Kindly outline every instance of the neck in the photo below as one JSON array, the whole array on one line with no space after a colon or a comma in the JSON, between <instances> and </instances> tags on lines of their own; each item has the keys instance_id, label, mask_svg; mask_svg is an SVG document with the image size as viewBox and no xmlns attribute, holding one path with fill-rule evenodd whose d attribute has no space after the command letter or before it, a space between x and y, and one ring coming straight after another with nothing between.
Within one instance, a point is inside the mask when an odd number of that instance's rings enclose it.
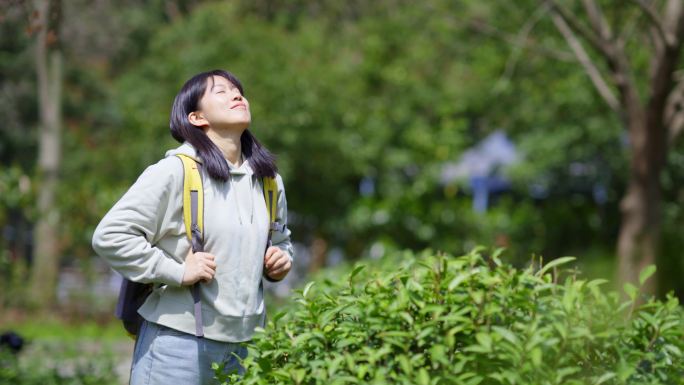
<instances>
[{"instance_id":1,"label":"neck","mask_svg":"<svg viewBox=\"0 0 684 385\"><path fill-rule=\"evenodd\" d=\"M243 130L215 130L211 128L206 129L206 133L210 140L219 148L223 155L229 162L238 167L242 164L242 159L241 142L240 140Z\"/></svg>"}]
</instances>

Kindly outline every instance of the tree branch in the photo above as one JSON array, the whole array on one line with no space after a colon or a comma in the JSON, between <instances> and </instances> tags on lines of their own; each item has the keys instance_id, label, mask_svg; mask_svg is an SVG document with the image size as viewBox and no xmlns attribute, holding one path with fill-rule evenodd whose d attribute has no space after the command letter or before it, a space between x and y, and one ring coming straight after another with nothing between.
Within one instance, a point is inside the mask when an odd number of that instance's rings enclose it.
<instances>
[{"instance_id":1,"label":"tree branch","mask_svg":"<svg viewBox=\"0 0 684 385\"><path fill-rule=\"evenodd\" d=\"M655 53L654 57L659 57L663 54L665 47L665 43L661 36L656 27L651 27L649 31L649 35L650 39L653 43Z\"/></svg>"},{"instance_id":2,"label":"tree branch","mask_svg":"<svg viewBox=\"0 0 684 385\"><path fill-rule=\"evenodd\" d=\"M514 48L506 63L505 69L499 80L497 81L497 85L506 83L513 75L516 65L521 53L525 47L525 43L527 40L530 33L534 27L539 21L549 10L548 4L541 4L538 8L522 27L515 37L516 44L513 44Z\"/></svg>"},{"instance_id":3,"label":"tree branch","mask_svg":"<svg viewBox=\"0 0 684 385\"><path fill-rule=\"evenodd\" d=\"M477 33L499 39L515 47L522 49L529 49L533 52L558 60L566 62L573 62L576 60L574 55L567 51L553 49L539 44L531 43L528 41L521 41L514 35L500 30L495 27L480 20L472 20L465 22L471 29Z\"/></svg>"},{"instance_id":4,"label":"tree branch","mask_svg":"<svg viewBox=\"0 0 684 385\"><path fill-rule=\"evenodd\" d=\"M577 17L561 6L554 0L545 0L550 5L553 12L552 13L559 15L568 26L583 38L598 51L608 58L613 58L614 54L610 49L610 47L593 31L587 28L581 23Z\"/></svg>"},{"instance_id":5,"label":"tree branch","mask_svg":"<svg viewBox=\"0 0 684 385\"><path fill-rule=\"evenodd\" d=\"M593 0L583 0L584 7L591 24L594 31L602 42L604 45L606 41L607 42L612 40L612 34L610 28L601 11L597 3Z\"/></svg>"},{"instance_id":6,"label":"tree branch","mask_svg":"<svg viewBox=\"0 0 684 385\"><path fill-rule=\"evenodd\" d=\"M664 48L662 55L658 56L652 67L651 92L649 104L662 106L663 123L667 131L667 139L673 141L679 136L684 128L684 75L676 71L684 35L684 5L681 0L669 0L666 5L666 10L663 22L663 28L674 36L673 44Z\"/></svg>"},{"instance_id":7,"label":"tree branch","mask_svg":"<svg viewBox=\"0 0 684 385\"><path fill-rule=\"evenodd\" d=\"M680 74L677 76L679 80L668 96L664 117L664 122L665 126L668 130L668 136L671 143L675 141L684 130L684 76Z\"/></svg>"},{"instance_id":8,"label":"tree branch","mask_svg":"<svg viewBox=\"0 0 684 385\"><path fill-rule=\"evenodd\" d=\"M670 34L667 33L663 27L664 23L660 16L657 12L652 6L653 5L648 3L644 0L629 0L631 1L639 6L643 10L646 15L650 19L651 23L656 30L662 41L665 45L670 46L675 45L674 37Z\"/></svg>"},{"instance_id":9,"label":"tree branch","mask_svg":"<svg viewBox=\"0 0 684 385\"><path fill-rule=\"evenodd\" d=\"M600 95L604 99L611 109L620 114L622 113L620 104L607 83L602 76L596 65L592 61L579 40L572 31L565 19L554 11L551 15L552 20L571 48L593 83Z\"/></svg>"}]
</instances>

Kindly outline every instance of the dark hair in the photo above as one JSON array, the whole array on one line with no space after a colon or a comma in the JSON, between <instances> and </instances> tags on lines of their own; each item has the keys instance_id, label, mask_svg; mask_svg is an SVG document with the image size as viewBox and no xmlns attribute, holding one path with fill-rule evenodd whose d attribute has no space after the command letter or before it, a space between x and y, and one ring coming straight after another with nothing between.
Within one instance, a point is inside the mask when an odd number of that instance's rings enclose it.
<instances>
[{"instance_id":1,"label":"dark hair","mask_svg":"<svg viewBox=\"0 0 684 385\"><path fill-rule=\"evenodd\" d=\"M244 95L243 87L239 80L230 72L223 70L214 70L201 73L194 76L185 83L175 98L170 117L170 129L172 137L181 143L187 141L194 147L201 158L208 173L213 179L227 181L230 176L229 167L220 150L209 138L201 127L197 127L189 122L188 115L192 112L198 110L199 103L207 87L207 79L211 79L215 76L223 77L236 86L242 95ZM258 178L269 177L275 177L277 170L275 158L256 138L249 130L245 130L240 138L242 151Z\"/></svg>"}]
</instances>

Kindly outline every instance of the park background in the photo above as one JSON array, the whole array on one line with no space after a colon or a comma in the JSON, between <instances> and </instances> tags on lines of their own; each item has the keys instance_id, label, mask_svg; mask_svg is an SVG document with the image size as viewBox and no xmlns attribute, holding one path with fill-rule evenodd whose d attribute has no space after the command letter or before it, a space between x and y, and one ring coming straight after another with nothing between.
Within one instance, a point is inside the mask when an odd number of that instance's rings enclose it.
<instances>
[{"instance_id":1,"label":"park background","mask_svg":"<svg viewBox=\"0 0 684 385\"><path fill-rule=\"evenodd\" d=\"M505 248L501 259L522 269L538 256L546 262L567 255L577 256L574 268L586 277L608 279L606 290L619 290L649 264L659 268L642 290L659 298L683 295L684 155L679 135L684 125L681 44L684 32L681 1L622 1L387 0L369 1L246 0L224 1L177 0L1 1L0 13L0 328L24 335L30 354L52 356L60 350L71 372L82 370L84 351L126 357L132 345L112 315L119 278L94 254L89 243L98 221L144 170L176 145L168 131L171 102L185 80L196 73L217 68L228 69L242 81L252 109L252 132L276 155L287 193L290 225L296 245L295 269L285 282L268 286L271 311L285 305L292 290L322 274L340 280L355 262L402 258L402 250L432 250L460 256L480 244L491 250ZM126 359L116 370L126 376ZM60 366L58 357L42 366Z\"/></svg>"}]
</instances>

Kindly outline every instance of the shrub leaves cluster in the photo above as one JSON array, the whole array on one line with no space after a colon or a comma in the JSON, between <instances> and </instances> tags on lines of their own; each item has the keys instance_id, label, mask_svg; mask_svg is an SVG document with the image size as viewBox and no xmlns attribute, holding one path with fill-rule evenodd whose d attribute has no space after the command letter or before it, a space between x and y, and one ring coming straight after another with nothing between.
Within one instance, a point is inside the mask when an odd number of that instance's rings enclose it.
<instances>
[{"instance_id":1,"label":"shrub leaves cluster","mask_svg":"<svg viewBox=\"0 0 684 385\"><path fill-rule=\"evenodd\" d=\"M684 314L676 298L670 295L663 301L640 298L638 286L628 288L629 299L625 300L616 292L605 293L600 287L606 280L583 280L576 272L560 269L573 258L556 259L542 268L533 265L523 271L500 261L496 252L485 258L482 249L476 249L464 256L457 257L427 252L417 255L406 252L398 255L382 269L368 269L359 264L341 281L312 282L298 292L293 305L275 316L264 330L260 330L249 344L249 357L242 363L247 368L241 384L384 384L429 385L454 384L684 384ZM217 377L223 384L237 381L237 375L222 375L220 365L215 365ZM639 278L642 284L655 270L649 267Z\"/></svg>"}]
</instances>

